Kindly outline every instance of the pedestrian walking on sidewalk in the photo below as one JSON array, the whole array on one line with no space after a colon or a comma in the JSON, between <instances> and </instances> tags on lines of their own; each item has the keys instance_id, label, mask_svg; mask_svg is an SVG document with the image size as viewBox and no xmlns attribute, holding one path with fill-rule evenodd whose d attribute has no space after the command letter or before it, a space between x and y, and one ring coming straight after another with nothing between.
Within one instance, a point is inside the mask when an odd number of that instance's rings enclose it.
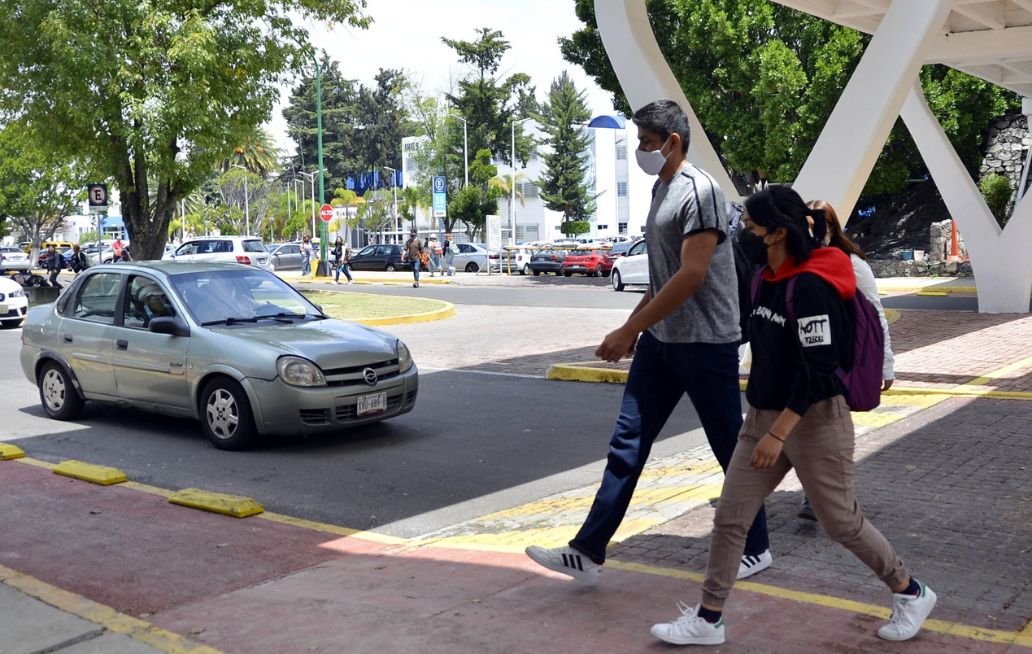
<instances>
[{"instance_id":1,"label":"pedestrian walking on sidewalk","mask_svg":"<svg viewBox=\"0 0 1032 654\"><path fill-rule=\"evenodd\" d=\"M351 254L350 247L344 243L342 237L337 236L331 255L334 261L335 279L335 283L340 284L339 278L342 271L347 279L349 284L353 284L353 279L349 269Z\"/></svg>"},{"instance_id":2,"label":"pedestrian walking on sidewalk","mask_svg":"<svg viewBox=\"0 0 1032 654\"><path fill-rule=\"evenodd\" d=\"M60 272L64 266L63 256L57 252L54 245L50 245L47 249L46 269L49 273L49 282L53 288L62 288L61 284L57 281Z\"/></svg>"},{"instance_id":3,"label":"pedestrian walking on sidewalk","mask_svg":"<svg viewBox=\"0 0 1032 654\"><path fill-rule=\"evenodd\" d=\"M301 276L304 277L311 274L311 264L313 253L313 247L309 237L306 234L303 238L301 247L302 265L302 269Z\"/></svg>"},{"instance_id":4,"label":"pedestrian walking on sidewalk","mask_svg":"<svg viewBox=\"0 0 1032 654\"><path fill-rule=\"evenodd\" d=\"M828 536L848 548L891 589L893 610L890 621L878 630L880 638L904 641L916 635L937 601L935 592L911 576L887 539L864 516L854 494L854 430L842 383L835 370L852 368L854 330L850 307L857 283L849 258L838 248L816 247L806 217L814 217L813 234L819 244L827 230L823 211L808 208L792 188L777 186L756 193L746 201L746 226L767 245L767 261L748 325L753 356L747 391L748 413L717 505L701 602L695 608L679 603L682 615L672 622L654 625L651 633L665 643L711 645L725 643L724 604L734 583L750 520L765 499L793 467ZM790 311L786 294L792 278L795 286Z\"/></svg>"},{"instance_id":5,"label":"pedestrian walking on sidewalk","mask_svg":"<svg viewBox=\"0 0 1032 654\"><path fill-rule=\"evenodd\" d=\"M884 339L883 381L882 392L890 389L894 380L894 356L892 351L889 327L879 295L874 274L863 252L844 231L834 208L826 202L818 200L807 203L808 208L823 210L827 221L828 230L823 239L823 245L840 249L850 258L856 278L857 289L861 291L877 312ZM804 495L798 516L803 519L816 521L817 518L810 501Z\"/></svg>"},{"instance_id":6,"label":"pedestrian walking on sidewalk","mask_svg":"<svg viewBox=\"0 0 1032 654\"><path fill-rule=\"evenodd\" d=\"M425 249L428 256L428 268L431 277L434 277L435 270L440 273L442 277L445 275L441 266L441 249L437 239L436 235L430 235Z\"/></svg>"},{"instance_id":7,"label":"pedestrian walking on sidewalk","mask_svg":"<svg viewBox=\"0 0 1032 654\"><path fill-rule=\"evenodd\" d=\"M424 250L422 242L418 237L417 230L413 227L410 231L410 237L404 244L402 255L402 262L409 261L411 266L414 280L413 287L418 288L419 286L420 272Z\"/></svg>"},{"instance_id":8,"label":"pedestrian walking on sidewalk","mask_svg":"<svg viewBox=\"0 0 1032 654\"><path fill-rule=\"evenodd\" d=\"M70 263L71 269L77 274L89 268L89 261L85 253L81 250L81 246L78 244L73 244L73 252Z\"/></svg>"},{"instance_id":9,"label":"pedestrian walking on sidewalk","mask_svg":"<svg viewBox=\"0 0 1032 654\"><path fill-rule=\"evenodd\" d=\"M454 260L459 251L457 246L451 233L446 233L444 243L442 247L442 251L444 259L444 267L447 271L448 276L453 277L455 274Z\"/></svg>"},{"instance_id":10,"label":"pedestrian walking on sidewalk","mask_svg":"<svg viewBox=\"0 0 1032 654\"><path fill-rule=\"evenodd\" d=\"M739 320L737 281L723 193L711 176L685 160L689 144L689 122L683 110L673 101L657 101L638 110L632 117L638 128L637 164L649 175L658 175L646 227L650 288L623 326L607 335L595 354L610 363L634 354L619 413L610 443L608 462L593 504L581 528L568 546L550 549L534 546L527 548L527 555L542 566L590 583L598 581L605 559L607 546L622 521L654 441L683 395L687 394L697 412L715 458L725 470L734 451L742 421L738 368ZM771 565L765 514L760 503L753 509L745 555L740 551L739 577L747 577Z\"/></svg>"}]
</instances>

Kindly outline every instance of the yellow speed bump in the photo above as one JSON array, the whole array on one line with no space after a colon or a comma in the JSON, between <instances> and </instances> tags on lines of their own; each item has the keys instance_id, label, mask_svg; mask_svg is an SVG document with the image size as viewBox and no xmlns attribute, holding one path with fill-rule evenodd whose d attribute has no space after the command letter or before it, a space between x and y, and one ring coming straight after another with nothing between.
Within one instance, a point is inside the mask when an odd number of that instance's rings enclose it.
<instances>
[{"instance_id":1,"label":"yellow speed bump","mask_svg":"<svg viewBox=\"0 0 1032 654\"><path fill-rule=\"evenodd\" d=\"M101 485L111 485L126 482L128 478L124 472L116 468L96 465L73 460L65 460L54 467L52 471L56 474L81 480Z\"/></svg>"},{"instance_id":2,"label":"yellow speed bump","mask_svg":"<svg viewBox=\"0 0 1032 654\"><path fill-rule=\"evenodd\" d=\"M259 514L264 511L263 506L251 498L211 492L193 488L187 488L174 493L169 498L170 503L239 518L243 518Z\"/></svg>"},{"instance_id":3,"label":"yellow speed bump","mask_svg":"<svg viewBox=\"0 0 1032 654\"><path fill-rule=\"evenodd\" d=\"M25 455L24 451L20 448L14 445L5 443L0 443L0 460L10 460L24 457Z\"/></svg>"},{"instance_id":4,"label":"yellow speed bump","mask_svg":"<svg viewBox=\"0 0 1032 654\"><path fill-rule=\"evenodd\" d=\"M922 290L916 293L917 296L928 297L946 297L950 295L950 291L942 290Z\"/></svg>"}]
</instances>

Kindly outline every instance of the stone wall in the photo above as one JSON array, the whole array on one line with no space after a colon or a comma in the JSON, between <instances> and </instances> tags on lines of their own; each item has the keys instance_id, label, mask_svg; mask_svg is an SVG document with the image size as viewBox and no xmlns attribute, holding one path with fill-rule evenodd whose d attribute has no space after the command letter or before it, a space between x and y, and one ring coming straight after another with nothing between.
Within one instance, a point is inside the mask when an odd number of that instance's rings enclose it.
<instances>
[{"instance_id":1,"label":"stone wall","mask_svg":"<svg viewBox=\"0 0 1032 654\"><path fill-rule=\"evenodd\" d=\"M960 262L951 261L951 262L910 261L895 259L872 259L867 261L871 267L874 274L877 278L894 277L972 277L972 270L970 262L966 261Z\"/></svg>"},{"instance_id":2,"label":"stone wall","mask_svg":"<svg viewBox=\"0 0 1032 654\"><path fill-rule=\"evenodd\" d=\"M1029 149L1032 145L1032 137L1029 133L1027 117L1021 114L1004 116L996 120L989 130L985 157L982 164L979 179L993 173L1005 176L1010 180L1015 192L1012 196L1010 209L1012 210L1023 166L1027 158ZM1032 183L1032 174L1028 180Z\"/></svg>"}]
</instances>

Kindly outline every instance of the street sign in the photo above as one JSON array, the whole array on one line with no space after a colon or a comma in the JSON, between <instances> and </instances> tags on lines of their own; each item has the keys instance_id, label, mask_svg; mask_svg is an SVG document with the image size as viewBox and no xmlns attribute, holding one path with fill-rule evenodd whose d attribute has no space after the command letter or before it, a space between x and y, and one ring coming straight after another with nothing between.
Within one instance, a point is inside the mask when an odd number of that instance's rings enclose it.
<instances>
[{"instance_id":1,"label":"street sign","mask_svg":"<svg viewBox=\"0 0 1032 654\"><path fill-rule=\"evenodd\" d=\"M87 188L88 196L88 208L106 208L108 205L108 193L106 184L94 183L96 184L89 184Z\"/></svg>"},{"instance_id":2,"label":"street sign","mask_svg":"<svg viewBox=\"0 0 1032 654\"><path fill-rule=\"evenodd\" d=\"M432 183L433 200L432 204L433 218L445 218L447 214L446 176L432 176Z\"/></svg>"},{"instance_id":3,"label":"street sign","mask_svg":"<svg viewBox=\"0 0 1032 654\"><path fill-rule=\"evenodd\" d=\"M332 206L328 204L324 204L320 207L319 214L322 221L328 223L333 219L334 212Z\"/></svg>"}]
</instances>

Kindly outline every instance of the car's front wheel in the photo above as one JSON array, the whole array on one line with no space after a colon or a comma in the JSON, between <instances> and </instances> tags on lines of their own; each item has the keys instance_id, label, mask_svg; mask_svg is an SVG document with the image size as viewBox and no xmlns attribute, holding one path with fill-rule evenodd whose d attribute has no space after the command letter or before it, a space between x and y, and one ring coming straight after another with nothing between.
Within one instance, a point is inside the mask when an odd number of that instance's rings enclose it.
<instances>
[{"instance_id":1,"label":"car's front wheel","mask_svg":"<svg viewBox=\"0 0 1032 654\"><path fill-rule=\"evenodd\" d=\"M74 387L69 374L64 368L54 361L49 361L42 366L37 378L37 382L41 403L48 416L57 420L71 420L78 416L83 406L83 401Z\"/></svg>"},{"instance_id":2,"label":"car's front wheel","mask_svg":"<svg viewBox=\"0 0 1032 654\"><path fill-rule=\"evenodd\" d=\"M386 269L387 272L395 272L396 268L394 264L387 264Z\"/></svg>"},{"instance_id":3,"label":"car's front wheel","mask_svg":"<svg viewBox=\"0 0 1032 654\"><path fill-rule=\"evenodd\" d=\"M216 448L226 450L240 450L246 448L254 441L256 434L252 411L246 394L237 382L229 378L221 377L211 381L205 386L200 399L202 411L201 419L204 433Z\"/></svg>"},{"instance_id":4,"label":"car's front wheel","mask_svg":"<svg viewBox=\"0 0 1032 654\"><path fill-rule=\"evenodd\" d=\"M615 291L623 291L625 287L619 270L614 269L611 275L611 279L612 285Z\"/></svg>"},{"instance_id":5,"label":"car's front wheel","mask_svg":"<svg viewBox=\"0 0 1032 654\"><path fill-rule=\"evenodd\" d=\"M564 271L563 274L566 277L570 277L572 276L572 272L568 271Z\"/></svg>"},{"instance_id":6,"label":"car's front wheel","mask_svg":"<svg viewBox=\"0 0 1032 654\"><path fill-rule=\"evenodd\" d=\"M603 268L601 264L598 264L595 269L594 272L594 276L597 277L602 277L603 273Z\"/></svg>"}]
</instances>

